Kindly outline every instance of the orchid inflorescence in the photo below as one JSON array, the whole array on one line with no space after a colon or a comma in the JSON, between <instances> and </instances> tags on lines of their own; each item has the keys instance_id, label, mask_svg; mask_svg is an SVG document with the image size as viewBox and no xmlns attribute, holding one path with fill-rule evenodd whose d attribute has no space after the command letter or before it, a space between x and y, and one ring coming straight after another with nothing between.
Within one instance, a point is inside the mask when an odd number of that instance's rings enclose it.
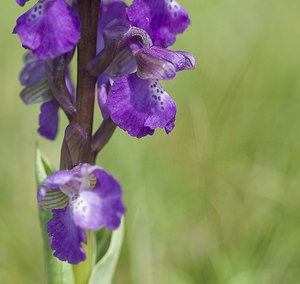
<instances>
[{"instance_id":1,"label":"orchid inflorescence","mask_svg":"<svg viewBox=\"0 0 300 284\"><path fill-rule=\"evenodd\" d=\"M26 105L41 103L38 133L47 139L54 140L57 136L59 120L58 111L60 107L69 119L61 151L61 161L60 170L49 175L38 189L38 202L43 209L52 211L53 215L47 226L51 247L58 259L75 265L87 258L82 244L87 242L86 230L97 230L105 226L109 231L117 229L125 212L120 185L116 179L102 168L95 165L97 155L109 140L117 126L134 137L141 138L147 135L153 135L156 128L164 128L167 134L173 131L176 113L176 104L162 87L159 80L172 80L178 71L194 69L196 60L190 53L182 51L173 51L166 48L174 44L177 34L183 33L190 24L188 13L174 0L134 0L130 6L120 0L39 0L34 6L19 18L13 32L19 35L23 47L29 50L25 57L25 66L20 75L20 81L24 88L21 93L21 98ZM92 133L95 90L96 88L99 107L103 116L103 120L97 131ZM76 47L78 58L77 83L75 88L71 81L69 64L74 56ZM22 6L29 0L17 0L18 4Z\"/></svg>"}]
</instances>

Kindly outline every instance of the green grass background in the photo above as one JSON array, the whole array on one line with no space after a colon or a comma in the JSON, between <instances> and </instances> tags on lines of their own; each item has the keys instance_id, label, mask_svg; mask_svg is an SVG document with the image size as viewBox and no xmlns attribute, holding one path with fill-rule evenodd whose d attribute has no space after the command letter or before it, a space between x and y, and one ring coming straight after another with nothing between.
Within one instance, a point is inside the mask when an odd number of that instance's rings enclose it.
<instances>
[{"instance_id":1,"label":"green grass background","mask_svg":"<svg viewBox=\"0 0 300 284\"><path fill-rule=\"evenodd\" d=\"M114 283L121 284L253 284L300 283L300 50L300 2L296 0L183 0L179 3L189 11L192 23L184 35L180 35L173 49L190 51L196 57L197 65L194 71L179 73L174 81L161 83L176 102L178 110L175 130L169 135L159 130L154 136L138 140L118 130L99 158L98 163L118 178L123 187L126 206L126 236ZM41 241L38 220L33 166L35 141L58 167L62 133L54 143L44 140L36 134L39 106L24 106L19 97L20 87L18 75L23 65L22 58L24 52L16 35L11 34L15 21L26 9L17 6L13 0L0 3L0 220L0 283L26 284L45 283ZM60 129L61 133L66 122L63 118Z\"/></svg>"}]
</instances>

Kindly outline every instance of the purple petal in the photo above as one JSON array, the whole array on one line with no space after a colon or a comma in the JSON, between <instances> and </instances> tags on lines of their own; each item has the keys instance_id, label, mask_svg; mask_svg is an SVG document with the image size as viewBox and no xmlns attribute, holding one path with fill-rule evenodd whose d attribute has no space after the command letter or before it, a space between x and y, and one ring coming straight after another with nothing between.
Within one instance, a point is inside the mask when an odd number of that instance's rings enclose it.
<instances>
[{"instance_id":1,"label":"purple petal","mask_svg":"<svg viewBox=\"0 0 300 284\"><path fill-rule=\"evenodd\" d=\"M56 137L58 129L58 112L59 106L58 102L54 99L52 101L46 102L41 105L41 113L39 117L39 122L40 128L39 126L38 132L44 137L50 140L54 140Z\"/></svg>"},{"instance_id":2,"label":"purple petal","mask_svg":"<svg viewBox=\"0 0 300 284\"><path fill-rule=\"evenodd\" d=\"M79 18L75 11L63 0L55 0L49 1L41 0L27 12L18 18L16 27L14 29L13 33L17 33L19 36L23 46L33 51L35 55L42 59L53 58L72 50L79 40L80 36L80 25Z\"/></svg>"},{"instance_id":3,"label":"purple petal","mask_svg":"<svg viewBox=\"0 0 300 284\"><path fill-rule=\"evenodd\" d=\"M187 61L188 59L192 60L193 56L187 52L169 50L167 49L155 46L150 47L152 48L146 49L142 49L138 51L135 55L138 56L139 52L143 52L152 57L162 59L160 60L165 61L171 63L175 68L176 72L181 71L187 69L191 69L187 65ZM190 65L192 64L189 60Z\"/></svg>"},{"instance_id":4,"label":"purple petal","mask_svg":"<svg viewBox=\"0 0 300 284\"><path fill-rule=\"evenodd\" d=\"M76 177L80 177L78 171L70 170L60 170L54 173L53 173L47 177L46 178L44 181L45 185L53 190L58 189L59 189L60 186L64 186L74 178Z\"/></svg>"},{"instance_id":5,"label":"purple petal","mask_svg":"<svg viewBox=\"0 0 300 284\"><path fill-rule=\"evenodd\" d=\"M74 219L75 223L82 228L90 230L96 230L104 226L109 230L117 229L120 224L121 219L125 212L125 208L122 201L122 193L121 188L117 180L102 169L99 168L93 171L93 175L95 176L97 181L93 190L85 190L80 193L80 197L72 203Z\"/></svg>"},{"instance_id":6,"label":"purple petal","mask_svg":"<svg viewBox=\"0 0 300 284\"><path fill-rule=\"evenodd\" d=\"M111 115L111 119L122 129L128 132L132 136L139 138L148 135L152 135L157 127L164 128L168 134L173 129L176 112L176 106L174 102L162 88L158 81L159 80L142 80L134 73L115 80L109 93L107 102Z\"/></svg>"},{"instance_id":7,"label":"purple petal","mask_svg":"<svg viewBox=\"0 0 300 284\"><path fill-rule=\"evenodd\" d=\"M182 54L185 58L186 62L185 66L185 70L193 70L195 67L196 61L193 55L187 52L183 51L178 51L178 53Z\"/></svg>"},{"instance_id":8,"label":"purple petal","mask_svg":"<svg viewBox=\"0 0 300 284\"><path fill-rule=\"evenodd\" d=\"M20 75L20 81L23 86L27 86L41 79L42 77L46 76L45 71L44 61L38 58L31 52L26 54L25 59L25 66Z\"/></svg>"},{"instance_id":9,"label":"purple petal","mask_svg":"<svg viewBox=\"0 0 300 284\"><path fill-rule=\"evenodd\" d=\"M162 58L157 53L153 48L146 49L143 48L134 53L136 59L137 65L137 75L142 79L149 79L168 80L173 79L176 75L176 69L173 62L169 62ZM182 55L183 63L185 60Z\"/></svg>"},{"instance_id":10,"label":"purple petal","mask_svg":"<svg viewBox=\"0 0 300 284\"><path fill-rule=\"evenodd\" d=\"M156 79L167 80L172 78L168 74L167 70L169 70L168 65L164 66L164 64L168 63L174 66L176 72L184 70L190 70L195 68L195 59L193 55L187 52L183 51L174 51L159 47L153 46L149 48L143 48L138 50L133 53L137 61L138 69L138 75L143 79L150 78L155 78L155 74L157 73ZM145 76L141 77L139 73L140 72ZM147 70L145 72L141 72L141 71Z\"/></svg>"},{"instance_id":11,"label":"purple petal","mask_svg":"<svg viewBox=\"0 0 300 284\"><path fill-rule=\"evenodd\" d=\"M42 185L42 186L39 187L37 195L37 199L39 204L40 204L42 200L43 200L47 193L47 187Z\"/></svg>"},{"instance_id":12,"label":"purple petal","mask_svg":"<svg viewBox=\"0 0 300 284\"><path fill-rule=\"evenodd\" d=\"M86 235L84 229L76 226L72 217L72 213L69 204L66 209L53 210L53 215L52 219L48 222L47 231L49 234L51 249L55 251L53 255L62 261L67 261L72 264L77 264L81 261L86 260L86 255L84 250L81 244L82 242L86 243L87 241Z\"/></svg>"},{"instance_id":13,"label":"purple petal","mask_svg":"<svg viewBox=\"0 0 300 284\"><path fill-rule=\"evenodd\" d=\"M107 85L103 83L102 84L98 84L98 102L102 115L104 119L108 119L110 117L110 113L108 108L107 105Z\"/></svg>"},{"instance_id":14,"label":"purple petal","mask_svg":"<svg viewBox=\"0 0 300 284\"><path fill-rule=\"evenodd\" d=\"M99 14L98 30L97 43L97 52L99 52L104 48L103 33L104 30L107 25L113 21L116 21L120 23L124 24L124 21L128 23L127 16L127 4L122 1L119 0L115 1L111 0L106 2L101 0L101 4Z\"/></svg>"},{"instance_id":15,"label":"purple petal","mask_svg":"<svg viewBox=\"0 0 300 284\"><path fill-rule=\"evenodd\" d=\"M27 1L30 1L28 0L16 0L17 4L21 6L24 6Z\"/></svg>"},{"instance_id":16,"label":"purple petal","mask_svg":"<svg viewBox=\"0 0 300 284\"><path fill-rule=\"evenodd\" d=\"M110 86L110 77L105 73L104 73L100 76L99 77L97 83L97 92L98 104L101 111L102 115L104 119L108 119L110 117L110 113L107 106L107 93L108 89Z\"/></svg>"},{"instance_id":17,"label":"purple petal","mask_svg":"<svg viewBox=\"0 0 300 284\"><path fill-rule=\"evenodd\" d=\"M75 89L70 77L70 73L69 68L66 68L66 75L65 80L67 88L69 92L72 96L74 99Z\"/></svg>"},{"instance_id":18,"label":"purple petal","mask_svg":"<svg viewBox=\"0 0 300 284\"><path fill-rule=\"evenodd\" d=\"M122 201L122 192L121 187L119 183L112 175L108 174L105 170L101 169L96 169L93 173L96 178L97 182L94 190L97 195L102 199L103 205L102 210L103 214L104 226L109 230L114 230L118 228L120 224L122 218L126 210L124 205Z\"/></svg>"},{"instance_id":19,"label":"purple petal","mask_svg":"<svg viewBox=\"0 0 300 284\"><path fill-rule=\"evenodd\" d=\"M94 165L84 164L79 164L79 165L71 169L72 170L64 169L60 170L52 174L45 178L44 182L46 186L51 188L52 190L56 190L58 187L65 186L71 187L77 184L83 182L79 180L87 176L97 169L102 169L99 167ZM72 183L69 182L76 178L76 181ZM75 188L76 192L77 188Z\"/></svg>"},{"instance_id":20,"label":"purple petal","mask_svg":"<svg viewBox=\"0 0 300 284\"><path fill-rule=\"evenodd\" d=\"M83 164L80 164L72 170L74 170L77 171L80 177L85 177L91 174L92 173L97 169L103 169L100 167L95 165L91 165L86 163L81 163Z\"/></svg>"},{"instance_id":21,"label":"purple petal","mask_svg":"<svg viewBox=\"0 0 300 284\"><path fill-rule=\"evenodd\" d=\"M190 20L187 11L182 8L175 0L134 0L132 4L129 8L128 15L129 20L132 25L145 30L150 36L152 40L154 45L162 47L167 47L171 45L175 42L177 33L183 33L190 23Z\"/></svg>"}]
</instances>

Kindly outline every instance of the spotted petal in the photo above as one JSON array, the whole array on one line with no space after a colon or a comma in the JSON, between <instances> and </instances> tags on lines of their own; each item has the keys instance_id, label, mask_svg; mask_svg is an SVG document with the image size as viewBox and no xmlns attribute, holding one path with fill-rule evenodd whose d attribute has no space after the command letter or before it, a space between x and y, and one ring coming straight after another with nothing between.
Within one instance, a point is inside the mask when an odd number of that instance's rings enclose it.
<instances>
[{"instance_id":1,"label":"spotted petal","mask_svg":"<svg viewBox=\"0 0 300 284\"><path fill-rule=\"evenodd\" d=\"M122 129L128 132L132 136L139 138L148 135L152 135L157 127L164 128L168 134L173 129L176 112L176 106L174 102L162 88L158 80L152 80L148 79L144 80L141 79L134 73L127 76L124 76L114 81L114 83L108 95L107 104L111 114L111 119Z\"/></svg>"},{"instance_id":2,"label":"spotted petal","mask_svg":"<svg viewBox=\"0 0 300 284\"><path fill-rule=\"evenodd\" d=\"M81 192L79 197L72 202L71 203L75 224L83 228L90 230L96 230L104 226L108 229L111 230L117 229L120 223L122 217L125 212L125 208L122 202L122 193L121 188L117 180L102 169L99 168L92 172L97 181L95 186L92 190L86 189Z\"/></svg>"},{"instance_id":3,"label":"spotted petal","mask_svg":"<svg viewBox=\"0 0 300 284\"><path fill-rule=\"evenodd\" d=\"M117 180L100 167L87 164L79 164L79 165L70 170L61 170L50 175L44 180L45 186L41 186L39 190L38 197L40 206L43 200L49 201L50 197L57 196L47 190L49 188L53 190L58 190L69 196L69 205L71 209L75 224L80 227L85 229L94 230L98 229L104 226L110 230L116 229L119 226L121 218L125 212L125 208L122 202L122 193L121 188ZM49 198L46 197L50 194Z\"/></svg>"},{"instance_id":4,"label":"spotted petal","mask_svg":"<svg viewBox=\"0 0 300 284\"><path fill-rule=\"evenodd\" d=\"M154 45L162 47L167 47L171 45L176 41L176 34L183 33L190 23L190 20L187 11L182 8L175 0L134 0L132 4L129 8L128 15L129 20L132 25L145 30L150 36L152 40Z\"/></svg>"},{"instance_id":5,"label":"spotted petal","mask_svg":"<svg viewBox=\"0 0 300 284\"><path fill-rule=\"evenodd\" d=\"M14 29L13 33L17 33L19 36L23 46L33 51L35 55L42 59L55 58L62 54L63 54L72 50L79 40L80 36L80 25L79 18L75 11L63 0L38 0L40 1L27 12L18 18L16 27Z\"/></svg>"}]
</instances>

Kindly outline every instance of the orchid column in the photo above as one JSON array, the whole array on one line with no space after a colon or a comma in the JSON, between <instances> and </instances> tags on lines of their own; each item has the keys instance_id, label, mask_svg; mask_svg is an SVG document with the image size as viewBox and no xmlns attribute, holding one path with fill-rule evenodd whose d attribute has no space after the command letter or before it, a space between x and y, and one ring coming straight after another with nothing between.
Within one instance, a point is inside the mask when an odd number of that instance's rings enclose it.
<instances>
[{"instance_id":1,"label":"orchid column","mask_svg":"<svg viewBox=\"0 0 300 284\"><path fill-rule=\"evenodd\" d=\"M32 8L18 19L14 32L18 34L24 48L29 50L25 57L25 66L20 75L20 80L24 88L21 93L21 97L25 104L42 103L38 132L47 139L55 140L58 129L58 108L62 109L69 120L62 145L60 170L56 171L44 155L37 149L36 172L38 187L38 202L41 208L40 212L42 231L44 238L48 283L111 283L113 273L119 253L122 236L121 220L125 212L122 197L122 191L118 181L95 163L97 156L112 136L117 126L137 138L153 134L156 128L164 128L167 134L175 127L176 104L161 86L159 80L172 80L178 71L195 68L195 59L191 54L181 51L172 51L165 48L175 43L177 33L183 32L190 23L188 14L179 4L172 0L136 0L128 7L122 0L107 0L100 3L100 0L40 0ZM109 248L103 258L98 259L94 243L94 231L104 227L108 230L118 230L113 233ZM96 84L98 101L103 118L96 131L92 133ZM75 88L70 79L68 66L72 59L77 47L77 83ZM22 7L27 1L16 0ZM68 265L73 264L73 271Z\"/></svg>"}]
</instances>

